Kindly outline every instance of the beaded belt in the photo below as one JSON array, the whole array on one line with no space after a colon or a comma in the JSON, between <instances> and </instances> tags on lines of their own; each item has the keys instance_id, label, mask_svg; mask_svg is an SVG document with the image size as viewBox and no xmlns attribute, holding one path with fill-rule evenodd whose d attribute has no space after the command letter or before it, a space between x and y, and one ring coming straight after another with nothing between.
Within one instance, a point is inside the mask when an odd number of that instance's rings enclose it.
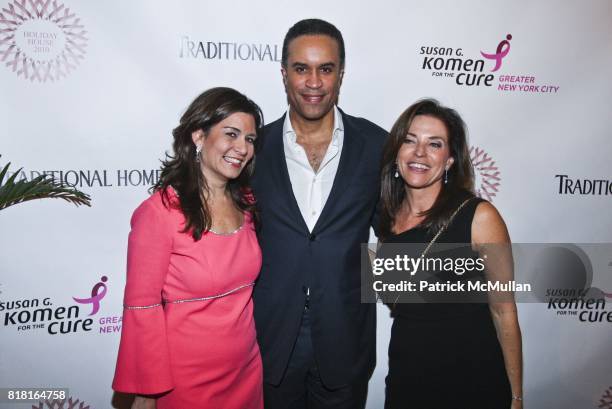
<instances>
[{"instance_id":1,"label":"beaded belt","mask_svg":"<svg viewBox=\"0 0 612 409\"><path fill-rule=\"evenodd\" d=\"M162 306L164 304L179 304L188 302L203 301L224 297L228 295L232 294L242 289L253 286L256 283L253 282L237 287L221 294L210 296L196 298L176 300L165 300L161 303L145 306L129 306L124 304L124 308L130 310L146 309L158 307Z\"/></svg>"}]
</instances>

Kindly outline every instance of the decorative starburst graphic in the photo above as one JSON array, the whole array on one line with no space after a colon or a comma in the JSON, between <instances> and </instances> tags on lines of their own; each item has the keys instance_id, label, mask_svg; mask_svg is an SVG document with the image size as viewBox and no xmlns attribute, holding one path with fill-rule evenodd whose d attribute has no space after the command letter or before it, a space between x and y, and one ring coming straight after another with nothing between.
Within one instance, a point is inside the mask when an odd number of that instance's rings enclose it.
<instances>
[{"instance_id":1,"label":"decorative starburst graphic","mask_svg":"<svg viewBox=\"0 0 612 409\"><path fill-rule=\"evenodd\" d=\"M478 196L491 202L499 191L501 179L499 170L492 158L482 149L478 147L470 147L470 155L475 173L475 188Z\"/></svg>"},{"instance_id":2,"label":"decorative starburst graphic","mask_svg":"<svg viewBox=\"0 0 612 409\"><path fill-rule=\"evenodd\" d=\"M600 399L600 403L598 407L598 408L605 409L612 409L612 386L610 386L604 393Z\"/></svg>"},{"instance_id":3,"label":"decorative starburst graphic","mask_svg":"<svg viewBox=\"0 0 612 409\"><path fill-rule=\"evenodd\" d=\"M32 81L44 82L60 80L65 77L78 66L83 59L86 52L87 41L86 32L77 15L63 4L53 0L13 0L4 8L0 12L0 61L19 76Z\"/></svg>"},{"instance_id":4,"label":"decorative starburst graphic","mask_svg":"<svg viewBox=\"0 0 612 409\"><path fill-rule=\"evenodd\" d=\"M40 401L37 405L33 405L31 409L90 409L90 406L84 402L78 399L74 399L70 397L66 399L59 399Z\"/></svg>"}]
</instances>

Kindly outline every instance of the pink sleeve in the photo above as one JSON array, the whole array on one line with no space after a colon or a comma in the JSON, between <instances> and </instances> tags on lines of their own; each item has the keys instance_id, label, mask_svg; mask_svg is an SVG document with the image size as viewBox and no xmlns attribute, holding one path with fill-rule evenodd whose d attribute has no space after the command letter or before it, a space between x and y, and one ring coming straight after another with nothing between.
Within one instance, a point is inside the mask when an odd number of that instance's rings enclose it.
<instances>
[{"instance_id":1,"label":"pink sleeve","mask_svg":"<svg viewBox=\"0 0 612 409\"><path fill-rule=\"evenodd\" d=\"M172 246L172 232L169 221L169 211L165 209L157 196L145 201L133 214L128 242L127 277L124 298L124 308L121 338L113 386L114 390L125 392L143 394L156 394L168 391L174 387L171 373L164 312L161 304L162 290L167 274Z\"/></svg>"}]
</instances>

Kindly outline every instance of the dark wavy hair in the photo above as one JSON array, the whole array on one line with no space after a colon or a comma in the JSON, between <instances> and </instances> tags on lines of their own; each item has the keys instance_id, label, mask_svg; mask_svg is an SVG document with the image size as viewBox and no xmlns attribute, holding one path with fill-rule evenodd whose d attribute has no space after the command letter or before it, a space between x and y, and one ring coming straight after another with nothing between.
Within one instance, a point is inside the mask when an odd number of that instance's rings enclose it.
<instances>
[{"instance_id":1,"label":"dark wavy hair","mask_svg":"<svg viewBox=\"0 0 612 409\"><path fill-rule=\"evenodd\" d=\"M192 139L192 133L201 129L206 136L212 127L231 115L239 112L251 115L254 119L258 136L255 141L256 146L263 126L263 115L258 105L239 92L230 88L218 87L209 89L198 96L189 106L180 119L180 124L171 132L174 138L173 147L173 155L166 154L166 159L162 163L160 180L153 186L152 191L161 191L163 204L167 207L171 204L168 194L168 189L173 188L178 196L180 208L186 220L183 232L190 232L195 240L199 240L204 233L210 230L212 223L211 215L203 193L208 191L207 182L196 159L196 149ZM230 194L234 204L240 210L250 212L256 225L258 225L258 217L255 208L255 202L249 187L249 181L255 167L255 155L236 179L228 181L226 189Z\"/></svg>"},{"instance_id":2,"label":"dark wavy hair","mask_svg":"<svg viewBox=\"0 0 612 409\"><path fill-rule=\"evenodd\" d=\"M325 35L335 40L338 45L340 69L344 68L345 62L345 47L343 38L341 32L332 24L326 21L319 19L304 19L296 23L290 28L286 34L283 42L281 63L283 67L287 67L289 43L298 37L306 35Z\"/></svg>"},{"instance_id":3,"label":"dark wavy hair","mask_svg":"<svg viewBox=\"0 0 612 409\"><path fill-rule=\"evenodd\" d=\"M422 99L410 106L402 113L393 126L383 151L381 171L381 197L380 234L383 239L391 235L396 216L406 198L406 185L402 178L395 178L397 156L414 118L418 115L425 115L433 117L443 122L447 130L449 140L450 156L454 158L454 162L448 171L448 182L442 188L432 207L420 215L426 216L420 226L426 227L431 235L448 223L452 214L456 209L460 201L473 196L474 177L467 139L466 125L458 113L453 109L443 106L434 99Z\"/></svg>"}]
</instances>

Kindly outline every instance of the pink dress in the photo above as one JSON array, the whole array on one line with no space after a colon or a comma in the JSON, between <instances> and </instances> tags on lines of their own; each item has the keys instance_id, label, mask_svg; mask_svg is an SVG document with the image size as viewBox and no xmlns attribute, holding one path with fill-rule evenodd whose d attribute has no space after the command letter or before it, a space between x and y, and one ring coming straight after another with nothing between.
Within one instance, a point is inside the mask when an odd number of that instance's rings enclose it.
<instances>
[{"instance_id":1,"label":"pink dress","mask_svg":"<svg viewBox=\"0 0 612 409\"><path fill-rule=\"evenodd\" d=\"M141 394L165 394L157 400L157 409L193 409L197 408L224 409L263 409L262 367L253 318L252 286L261 267L261 253L255 234L251 217L245 214L243 226L234 233L224 235L206 232L198 242L188 233L181 233L184 223L184 217L179 209L163 206L160 192L156 192L136 209L132 217L128 248L127 277L124 299L124 311L122 332L113 386L116 391ZM177 201L176 195L172 192L168 194L172 201Z\"/></svg>"}]
</instances>

